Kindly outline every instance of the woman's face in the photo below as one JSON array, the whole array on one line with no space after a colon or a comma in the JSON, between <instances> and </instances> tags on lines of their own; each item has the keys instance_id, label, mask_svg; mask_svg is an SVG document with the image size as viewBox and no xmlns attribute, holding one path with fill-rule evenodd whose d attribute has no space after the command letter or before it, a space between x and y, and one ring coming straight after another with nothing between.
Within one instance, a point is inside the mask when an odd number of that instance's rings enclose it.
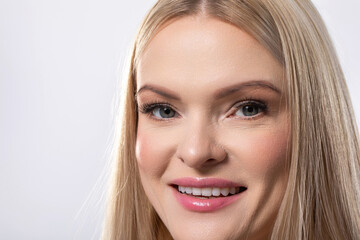
<instances>
[{"instance_id":1,"label":"woman's face","mask_svg":"<svg viewBox=\"0 0 360 240\"><path fill-rule=\"evenodd\" d=\"M136 144L136 154L142 183L149 200L172 235L176 240L265 239L271 231L287 185L287 172L285 168L289 130L288 114L285 107L285 97L282 87L285 83L283 68L266 49L249 35L233 25L211 18L196 16L177 19L163 27L151 41L142 55L138 66L137 79L138 126Z\"/></svg>"}]
</instances>

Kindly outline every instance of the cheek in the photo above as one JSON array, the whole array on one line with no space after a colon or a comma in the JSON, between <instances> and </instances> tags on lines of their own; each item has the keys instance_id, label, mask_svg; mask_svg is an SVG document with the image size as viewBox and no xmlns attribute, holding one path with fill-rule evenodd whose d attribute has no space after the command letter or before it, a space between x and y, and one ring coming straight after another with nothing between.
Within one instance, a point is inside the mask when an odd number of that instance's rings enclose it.
<instances>
[{"instance_id":1,"label":"cheek","mask_svg":"<svg viewBox=\"0 0 360 240\"><path fill-rule=\"evenodd\" d=\"M259 129L253 130L249 129L240 133L235 137L236 147L234 144L231 149L237 149L233 151L240 163L246 173L250 175L251 173L251 178L258 179L264 179L264 177L269 177L274 178L282 174L280 174L284 169L284 165L286 162L288 135L288 131L285 129L277 128L265 129Z\"/></svg>"},{"instance_id":2,"label":"cheek","mask_svg":"<svg viewBox=\"0 0 360 240\"><path fill-rule=\"evenodd\" d=\"M151 178L156 178L162 175L166 169L172 156L172 143L170 142L167 134L160 131L156 131L156 129L143 127L140 123L137 134L136 145L136 158L138 163L139 169L141 174Z\"/></svg>"},{"instance_id":3,"label":"cheek","mask_svg":"<svg viewBox=\"0 0 360 240\"><path fill-rule=\"evenodd\" d=\"M287 136L286 132L281 132L274 130L266 131L255 135L249 140L254 143L252 145L251 151L255 156L256 152L259 156L253 159L254 166L260 168L263 166L266 168L271 166L275 166L282 165L285 161L287 142Z\"/></svg>"}]
</instances>

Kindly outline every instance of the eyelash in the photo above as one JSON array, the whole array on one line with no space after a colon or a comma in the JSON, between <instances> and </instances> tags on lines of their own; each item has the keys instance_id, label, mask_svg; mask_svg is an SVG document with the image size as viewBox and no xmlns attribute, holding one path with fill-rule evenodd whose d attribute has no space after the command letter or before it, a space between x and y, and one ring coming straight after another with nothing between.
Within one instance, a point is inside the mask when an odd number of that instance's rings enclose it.
<instances>
[{"instance_id":1,"label":"eyelash","mask_svg":"<svg viewBox=\"0 0 360 240\"><path fill-rule=\"evenodd\" d=\"M266 114L268 111L268 107L266 103L262 101L256 100L250 97L251 98L245 98L241 100L240 100L236 103L229 109L231 109L235 108L236 111L229 116L233 115L239 110L243 107L248 105L255 106L259 108L260 112L254 116L246 117L234 117L237 118L241 118L245 120L253 120L259 116L261 114ZM164 107L169 108L175 112L175 116L179 115L175 108L169 103L167 102L156 102L158 101L150 103L145 103L138 107L139 111L144 114L146 114L151 118L160 121L168 121L174 118L168 118L170 119L163 118L163 119L155 117L153 114L154 109L160 107Z\"/></svg>"}]
</instances>

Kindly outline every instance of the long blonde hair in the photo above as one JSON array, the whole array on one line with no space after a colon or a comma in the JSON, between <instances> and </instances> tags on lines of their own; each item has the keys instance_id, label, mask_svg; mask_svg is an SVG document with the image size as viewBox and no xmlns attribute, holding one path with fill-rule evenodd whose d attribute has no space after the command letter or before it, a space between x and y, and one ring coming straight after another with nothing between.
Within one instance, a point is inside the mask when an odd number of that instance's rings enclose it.
<instances>
[{"instance_id":1,"label":"long blonde hair","mask_svg":"<svg viewBox=\"0 0 360 240\"><path fill-rule=\"evenodd\" d=\"M102 239L120 239L124 240L135 239L153 240L164 239L172 239L166 228L148 201L140 182L135 153L137 113L134 95L136 88L136 67L142 52L163 24L173 19L191 15L201 14L228 22L247 32L264 45L285 68L287 81L287 105L291 118L291 153L288 164L289 178L287 188L272 233L271 239L339 239L354 240L360 238L360 150L358 132L345 80L334 49L325 26L318 12L309 0L159 0L144 19L137 36L129 63L129 71L122 93L120 128L118 141L116 145L117 155L114 161L106 220Z\"/></svg>"}]
</instances>

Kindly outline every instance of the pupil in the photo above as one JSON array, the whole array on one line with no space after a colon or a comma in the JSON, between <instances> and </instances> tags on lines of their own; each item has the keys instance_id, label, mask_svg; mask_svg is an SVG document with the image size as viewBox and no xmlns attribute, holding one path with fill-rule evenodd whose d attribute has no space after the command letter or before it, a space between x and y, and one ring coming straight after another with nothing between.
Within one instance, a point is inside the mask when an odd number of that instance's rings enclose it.
<instances>
[{"instance_id":1,"label":"pupil","mask_svg":"<svg viewBox=\"0 0 360 240\"><path fill-rule=\"evenodd\" d=\"M253 112L253 107L247 107L247 111L249 112Z\"/></svg>"},{"instance_id":2,"label":"pupil","mask_svg":"<svg viewBox=\"0 0 360 240\"><path fill-rule=\"evenodd\" d=\"M166 108L164 108L164 113L168 115L169 114L171 113L170 109Z\"/></svg>"},{"instance_id":3,"label":"pupil","mask_svg":"<svg viewBox=\"0 0 360 240\"><path fill-rule=\"evenodd\" d=\"M249 116L257 114L258 112L257 108L252 106L245 106L243 109L244 114L245 116Z\"/></svg>"},{"instance_id":4,"label":"pupil","mask_svg":"<svg viewBox=\"0 0 360 240\"><path fill-rule=\"evenodd\" d=\"M159 109L161 111L159 112L161 117L164 118L171 118L175 116L175 112L170 108L166 107L163 107Z\"/></svg>"}]
</instances>

